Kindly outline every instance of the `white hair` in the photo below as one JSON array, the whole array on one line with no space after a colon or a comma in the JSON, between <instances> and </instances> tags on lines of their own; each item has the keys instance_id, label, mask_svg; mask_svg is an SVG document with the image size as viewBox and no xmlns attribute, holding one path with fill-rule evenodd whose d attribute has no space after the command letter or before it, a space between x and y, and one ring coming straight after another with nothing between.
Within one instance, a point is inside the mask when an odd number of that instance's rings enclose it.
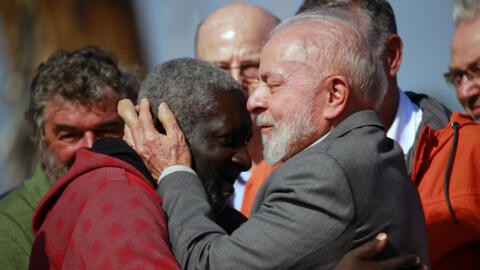
<instances>
[{"instance_id":1,"label":"white hair","mask_svg":"<svg viewBox=\"0 0 480 270\"><path fill-rule=\"evenodd\" d=\"M281 31L294 25L307 22L312 22L317 23L322 26L311 30L316 34L304 38L305 50L307 57L312 57L312 55L308 55L311 47L315 47L319 53L316 57L315 61L344 76L348 79L352 92L362 100L368 103L374 101L378 108L383 99L384 93L382 93L383 71L381 63L376 54L375 48L367 44L367 37L358 29L359 25L363 25L365 19L351 11L336 7L329 7L304 12L287 19L275 28L270 35L272 36Z\"/></svg>"},{"instance_id":2,"label":"white hair","mask_svg":"<svg viewBox=\"0 0 480 270\"><path fill-rule=\"evenodd\" d=\"M474 20L480 13L480 1L476 0L454 0L453 7L453 19L455 23L457 26L462 23L464 22L468 22Z\"/></svg>"}]
</instances>

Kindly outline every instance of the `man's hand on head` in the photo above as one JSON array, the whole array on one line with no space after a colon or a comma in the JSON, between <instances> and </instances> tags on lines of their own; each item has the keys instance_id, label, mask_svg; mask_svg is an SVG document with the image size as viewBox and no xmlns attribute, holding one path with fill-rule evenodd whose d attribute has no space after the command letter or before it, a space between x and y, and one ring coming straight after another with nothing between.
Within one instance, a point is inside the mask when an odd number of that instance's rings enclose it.
<instances>
[{"instance_id":1,"label":"man's hand on head","mask_svg":"<svg viewBox=\"0 0 480 270\"><path fill-rule=\"evenodd\" d=\"M379 233L377 237L348 252L342 258L337 264L333 270L379 269L386 270L413 269L426 269L426 266L420 264L417 256L413 255L404 255L381 261L373 261L373 258L381 252L387 246L387 235L384 233Z\"/></svg>"},{"instance_id":2,"label":"man's hand on head","mask_svg":"<svg viewBox=\"0 0 480 270\"><path fill-rule=\"evenodd\" d=\"M191 166L191 155L183 133L180 129L173 113L171 112L166 103L161 103L158 108L158 117L164 128L167 134L160 134L155 127L150 110L150 105L148 99L142 99L139 107L135 108L132 102L128 99L122 99L118 105L118 112L125 122L125 134L124 138L129 145L138 153L145 163L150 172L155 179L158 179L164 169L173 165L178 165Z\"/></svg>"}]
</instances>

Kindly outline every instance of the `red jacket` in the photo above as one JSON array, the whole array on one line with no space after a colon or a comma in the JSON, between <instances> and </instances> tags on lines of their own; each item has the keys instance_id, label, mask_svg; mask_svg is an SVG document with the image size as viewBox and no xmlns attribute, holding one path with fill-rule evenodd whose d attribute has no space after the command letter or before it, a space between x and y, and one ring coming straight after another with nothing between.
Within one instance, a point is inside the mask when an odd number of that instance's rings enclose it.
<instances>
[{"instance_id":1,"label":"red jacket","mask_svg":"<svg viewBox=\"0 0 480 270\"><path fill-rule=\"evenodd\" d=\"M432 269L480 269L480 125L476 124L469 116L458 113L453 113L448 125L442 129L436 131L426 127L421 134L415 154L412 176L420 194L425 215L429 244ZM457 136L455 136L455 125L458 129Z\"/></svg>"},{"instance_id":2,"label":"red jacket","mask_svg":"<svg viewBox=\"0 0 480 270\"><path fill-rule=\"evenodd\" d=\"M153 185L148 182L145 176L128 163L109 156L82 149L77 152L75 163L65 176L58 180L37 206L32 222L35 238L30 260L30 269L180 269L170 250L165 215L161 206L161 200L155 192Z\"/></svg>"}]
</instances>

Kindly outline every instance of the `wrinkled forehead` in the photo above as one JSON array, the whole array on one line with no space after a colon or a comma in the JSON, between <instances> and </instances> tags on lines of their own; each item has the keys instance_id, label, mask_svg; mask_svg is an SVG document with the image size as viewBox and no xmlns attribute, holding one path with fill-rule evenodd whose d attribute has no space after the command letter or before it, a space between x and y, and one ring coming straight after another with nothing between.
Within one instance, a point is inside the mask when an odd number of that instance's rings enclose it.
<instances>
[{"instance_id":1,"label":"wrinkled forehead","mask_svg":"<svg viewBox=\"0 0 480 270\"><path fill-rule=\"evenodd\" d=\"M252 55L256 55L257 61L262 48L267 41L269 32L273 29L274 25L270 23L259 20L249 20L245 19L234 21L234 18L209 22L205 22L205 25L200 28L197 41L197 56L198 58L210 61L213 56L224 56L239 55L247 56Z\"/></svg>"},{"instance_id":2,"label":"wrinkled forehead","mask_svg":"<svg viewBox=\"0 0 480 270\"><path fill-rule=\"evenodd\" d=\"M86 110L93 109L98 109L104 111L116 111L118 102L120 98L113 91L110 87L104 86L104 91L97 97L91 97L88 99L82 99L81 97L75 98L67 98L59 94L54 95L49 99L45 105L44 110L44 114L48 114L64 108L74 107L78 107L83 108Z\"/></svg>"},{"instance_id":3,"label":"wrinkled forehead","mask_svg":"<svg viewBox=\"0 0 480 270\"><path fill-rule=\"evenodd\" d=\"M276 33L270 38L262 51L261 62L267 59L275 59L279 60L301 62L306 64L313 61L317 61L320 55L331 43L330 39L334 37L328 31L323 28L324 26L315 22L303 22L288 27Z\"/></svg>"},{"instance_id":4,"label":"wrinkled forehead","mask_svg":"<svg viewBox=\"0 0 480 270\"><path fill-rule=\"evenodd\" d=\"M466 22L459 24L455 32L452 40L451 49L451 62L450 69L465 69L469 65L480 57L480 15L475 20L470 22Z\"/></svg>"}]
</instances>

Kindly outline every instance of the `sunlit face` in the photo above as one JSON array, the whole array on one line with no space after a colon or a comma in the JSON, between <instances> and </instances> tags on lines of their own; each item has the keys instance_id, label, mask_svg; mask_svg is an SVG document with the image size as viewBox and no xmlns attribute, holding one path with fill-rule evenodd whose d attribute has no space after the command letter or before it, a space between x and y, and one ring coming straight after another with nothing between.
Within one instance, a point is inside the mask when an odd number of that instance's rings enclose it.
<instances>
[{"instance_id":1,"label":"sunlit face","mask_svg":"<svg viewBox=\"0 0 480 270\"><path fill-rule=\"evenodd\" d=\"M254 40L241 36L246 34L250 34L250 32L244 33L238 31L238 29L233 28L231 29L227 29L223 32L213 37L205 43L199 43L199 47L197 57L203 60L214 64L221 68L230 74L247 92L252 90L256 87L259 63L259 59L264 40Z\"/></svg>"},{"instance_id":2,"label":"sunlit face","mask_svg":"<svg viewBox=\"0 0 480 270\"><path fill-rule=\"evenodd\" d=\"M247 106L249 111L257 115L257 124L260 128L264 145L264 159L272 165L281 160L285 160L299 152L327 132L327 122L322 120L321 113L324 107L325 90L318 90L322 82L321 75L316 67L306 58L303 43L294 36L295 27L291 27L275 35L266 45L262 52L259 72L260 82L259 87L250 95Z\"/></svg>"},{"instance_id":3,"label":"sunlit face","mask_svg":"<svg viewBox=\"0 0 480 270\"><path fill-rule=\"evenodd\" d=\"M457 28L452 41L451 50L451 58L450 71L465 71L473 66L477 66L480 65L480 16L478 16L474 21L461 23ZM462 104L465 110L475 118L477 122L480 121L480 78L476 77L470 80L464 75L456 86L456 91L459 102Z\"/></svg>"},{"instance_id":4,"label":"sunlit face","mask_svg":"<svg viewBox=\"0 0 480 270\"><path fill-rule=\"evenodd\" d=\"M251 161L246 148L247 143L252 133L251 120L246 108L246 102L245 97L237 94L225 93L214 95L218 108L217 114L199 120L193 129L194 135L189 143L195 170L203 181L208 194L214 211L218 213L223 210L228 199L233 193L233 184L241 171L245 171L249 169L251 165Z\"/></svg>"},{"instance_id":5,"label":"sunlit face","mask_svg":"<svg viewBox=\"0 0 480 270\"><path fill-rule=\"evenodd\" d=\"M57 163L67 168L73 165L75 154L80 148L87 147L91 147L96 140L105 137L116 137L121 138L123 135L123 123L116 110L118 98L109 97L102 100L102 102L92 106L87 106L69 101L62 98L55 98L50 100L46 105L44 110L46 119L44 127L45 142L48 149L55 158Z\"/></svg>"},{"instance_id":6,"label":"sunlit face","mask_svg":"<svg viewBox=\"0 0 480 270\"><path fill-rule=\"evenodd\" d=\"M237 16L237 22L233 22L234 18L221 18L206 22L207 25L200 30L197 42L196 55L199 59L215 64L227 72L248 92L256 89L260 54L263 46L266 42L269 31L275 26L271 21L263 21L257 16L253 16L243 24Z\"/></svg>"}]
</instances>

